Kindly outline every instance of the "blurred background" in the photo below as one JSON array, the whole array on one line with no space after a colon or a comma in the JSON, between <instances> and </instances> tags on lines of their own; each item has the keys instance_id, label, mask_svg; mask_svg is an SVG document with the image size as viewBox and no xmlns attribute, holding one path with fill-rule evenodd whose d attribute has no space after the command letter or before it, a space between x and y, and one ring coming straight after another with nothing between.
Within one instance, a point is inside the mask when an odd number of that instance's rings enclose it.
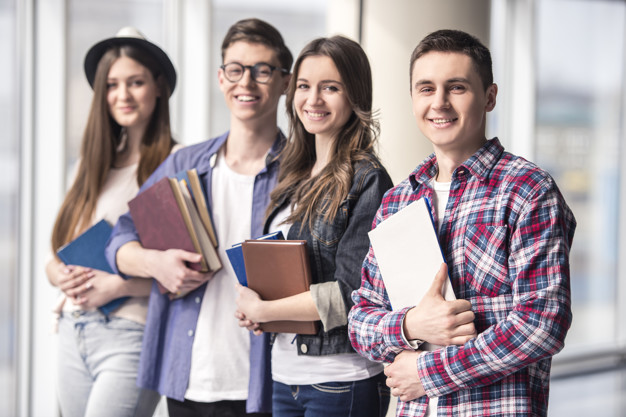
<instances>
[{"instance_id":1,"label":"blurred background","mask_svg":"<svg viewBox=\"0 0 626 417\"><path fill-rule=\"evenodd\" d=\"M312 38L340 33L361 42L373 65L374 98L382 129L379 151L396 184L433 150L417 128L411 112L408 71L410 53L422 37L434 30L454 27L474 34L489 46L493 55L495 82L499 85L498 104L488 119L488 137L498 136L508 150L523 156L551 172L579 222L570 258L574 319L564 350L553 359L549 416L623 416L626 405L626 251L624 244L626 237L626 201L625 104L626 2L619 0L359 0L319 0L314 2L277 0L0 0L0 282L0 416L58 416L55 393L56 341L51 331L51 310L58 294L48 283L44 273L52 225L67 184L67 174L75 162L92 94L81 67L85 53L95 42L114 35L122 26L133 25L168 52L178 71L179 83L171 101L173 131L178 141L189 145L212 137L228 129L228 112L217 85L221 40L230 25L241 18L258 17L278 27L294 55ZM281 111L280 124L286 132L286 119Z\"/></svg>"}]
</instances>

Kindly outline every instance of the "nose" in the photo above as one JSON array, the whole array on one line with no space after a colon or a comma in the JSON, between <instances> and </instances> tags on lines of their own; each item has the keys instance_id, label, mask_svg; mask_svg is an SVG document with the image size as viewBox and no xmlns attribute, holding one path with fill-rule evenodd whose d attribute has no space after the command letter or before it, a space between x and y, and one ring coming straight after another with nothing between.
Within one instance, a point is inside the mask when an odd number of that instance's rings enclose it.
<instances>
[{"instance_id":1,"label":"nose","mask_svg":"<svg viewBox=\"0 0 626 417\"><path fill-rule=\"evenodd\" d=\"M449 102L448 91L445 89L441 89L441 88L436 90L433 103L433 107L436 108L442 108L444 109L449 108Z\"/></svg>"},{"instance_id":2,"label":"nose","mask_svg":"<svg viewBox=\"0 0 626 417\"><path fill-rule=\"evenodd\" d=\"M322 100L321 94L320 94L319 90L315 88L311 88L307 97L307 104L312 105L314 105L319 104Z\"/></svg>"},{"instance_id":3,"label":"nose","mask_svg":"<svg viewBox=\"0 0 626 417\"><path fill-rule=\"evenodd\" d=\"M129 98L130 94L129 87L125 84L127 83L120 83L119 87L118 88L118 98L123 100Z\"/></svg>"},{"instance_id":4,"label":"nose","mask_svg":"<svg viewBox=\"0 0 626 417\"><path fill-rule=\"evenodd\" d=\"M250 85L251 84L255 82L255 81L252 76L252 68L246 67L244 67L243 72L242 78L238 81L238 83L244 86Z\"/></svg>"}]
</instances>

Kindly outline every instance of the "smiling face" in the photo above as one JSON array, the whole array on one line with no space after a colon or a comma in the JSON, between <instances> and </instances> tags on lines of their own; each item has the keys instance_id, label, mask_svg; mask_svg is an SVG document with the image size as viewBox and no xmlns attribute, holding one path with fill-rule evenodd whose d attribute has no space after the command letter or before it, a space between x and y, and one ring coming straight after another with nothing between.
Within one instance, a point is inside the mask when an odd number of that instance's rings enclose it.
<instances>
[{"instance_id":1,"label":"smiling face","mask_svg":"<svg viewBox=\"0 0 626 417\"><path fill-rule=\"evenodd\" d=\"M352 114L352 108L347 96L347 92L336 66L329 56L309 56L302 61L297 74L293 75L297 77L293 103L298 117L308 132L326 140L333 140L347 122Z\"/></svg>"},{"instance_id":2,"label":"smiling face","mask_svg":"<svg viewBox=\"0 0 626 417\"><path fill-rule=\"evenodd\" d=\"M276 123L277 108L280 97L284 92L289 81L289 75L277 70L273 71L270 81L264 84L258 83L252 79L249 69L244 70L243 76L237 83L227 80L221 68L218 73L219 85L231 114L231 124L235 122L248 123L246 122ZM265 63L280 68L276 52L271 48L263 44L238 41L229 46L224 55L224 65L235 62L245 66L252 66L259 63Z\"/></svg>"},{"instance_id":3,"label":"smiling face","mask_svg":"<svg viewBox=\"0 0 626 417\"><path fill-rule=\"evenodd\" d=\"M495 108L497 87L494 83L485 89L470 57L462 53L452 52L428 52L415 61L412 71L412 82L411 91L413 112L420 130L432 143L436 152L449 152L470 157L485 141L485 127L486 113Z\"/></svg>"},{"instance_id":4,"label":"smiling face","mask_svg":"<svg viewBox=\"0 0 626 417\"><path fill-rule=\"evenodd\" d=\"M136 61L126 56L121 56L114 62L109 71L107 79L107 101L110 114L119 125L131 129L146 129L156 106L157 99L160 95L158 86L154 78L148 69Z\"/></svg>"}]
</instances>

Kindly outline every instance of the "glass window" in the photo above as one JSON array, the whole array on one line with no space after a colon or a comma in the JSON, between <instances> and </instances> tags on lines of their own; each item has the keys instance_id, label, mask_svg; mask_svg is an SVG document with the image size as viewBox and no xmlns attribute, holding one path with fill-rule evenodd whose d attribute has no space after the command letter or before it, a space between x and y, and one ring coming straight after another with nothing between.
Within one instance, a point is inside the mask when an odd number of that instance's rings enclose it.
<instances>
[{"instance_id":1,"label":"glass window","mask_svg":"<svg viewBox=\"0 0 626 417\"><path fill-rule=\"evenodd\" d=\"M68 168L73 166L75 161L79 154L83 132L87 119L92 97L92 91L84 74L83 65L85 56L89 48L100 40L115 36L119 29L126 26L134 26L150 40L159 45L163 45L163 0L144 0L104 2L99 0L70 0L68 6L68 33L67 70L66 68L68 90L67 103L67 144Z\"/></svg>"},{"instance_id":2,"label":"glass window","mask_svg":"<svg viewBox=\"0 0 626 417\"><path fill-rule=\"evenodd\" d=\"M586 416L592 415L606 417L620 417L624 415L624 398L626 398L626 371L623 369L612 372L604 372L588 374L573 378L560 379L551 383L550 390L550 399L548 413L550 417Z\"/></svg>"},{"instance_id":3,"label":"glass window","mask_svg":"<svg viewBox=\"0 0 626 417\"><path fill-rule=\"evenodd\" d=\"M3 130L0 141L0 211L0 267L2 271L2 291L0 291L0 415L17 415L16 392L16 367L17 361L16 352L17 336L16 332L17 318L17 268L19 185L20 152L19 129L19 108L18 83L5 80L17 80L17 66L19 61L16 48L16 1L0 1L0 56L4 57L0 70L0 79L5 81L0 84L0 125Z\"/></svg>"},{"instance_id":4,"label":"glass window","mask_svg":"<svg viewBox=\"0 0 626 417\"><path fill-rule=\"evenodd\" d=\"M228 130L230 123L230 117L221 92L217 86L217 70L222 63L221 54L221 42L229 27L238 20L251 17L255 17L264 20L273 25L280 31L295 60L302 47L312 39L326 35L326 0L312 3L287 0L274 0L262 2L258 2L247 0L214 0L212 4L212 68L216 69L212 74L215 78L215 82L212 86L210 127L211 137L216 136ZM286 135L288 125L284 110L284 96L279 105L278 124Z\"/></svg>"},{"instance_id":5,"label":"glass window","mask_svg":"<svg viewBox=\"0 0 626 417\"><path fill-rule=\"evenodd\" d=\"M578 224L571 253L572 302L574 321L567 338L567 349L584 346L616 344L617 324L618 241L621 146L621 118L623 114L624 34L625 2L551 0L536 3L536 67L535 162L553 175L577 219Z\"/></svg>"}]
</instances>

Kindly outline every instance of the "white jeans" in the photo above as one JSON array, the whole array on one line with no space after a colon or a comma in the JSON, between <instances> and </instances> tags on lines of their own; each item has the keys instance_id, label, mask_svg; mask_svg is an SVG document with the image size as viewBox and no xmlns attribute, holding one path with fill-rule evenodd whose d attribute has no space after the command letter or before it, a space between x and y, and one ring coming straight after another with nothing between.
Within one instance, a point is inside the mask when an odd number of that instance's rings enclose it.
<instances>
[{"instance_id":1,"label":"white jeans","mask_svg":"<svg viewBox=\"0 0 626 417\"><path fill-rule=\"evenodd\" d=\"M159 399L158 393L138 388L136 382L144 325L128 320L114 317L108 319L98 311L89 312L64 313L59 323L58 378L57 388L62 416L67 417L97 417L152 416Z\"/></svg>"}]
</instances>

